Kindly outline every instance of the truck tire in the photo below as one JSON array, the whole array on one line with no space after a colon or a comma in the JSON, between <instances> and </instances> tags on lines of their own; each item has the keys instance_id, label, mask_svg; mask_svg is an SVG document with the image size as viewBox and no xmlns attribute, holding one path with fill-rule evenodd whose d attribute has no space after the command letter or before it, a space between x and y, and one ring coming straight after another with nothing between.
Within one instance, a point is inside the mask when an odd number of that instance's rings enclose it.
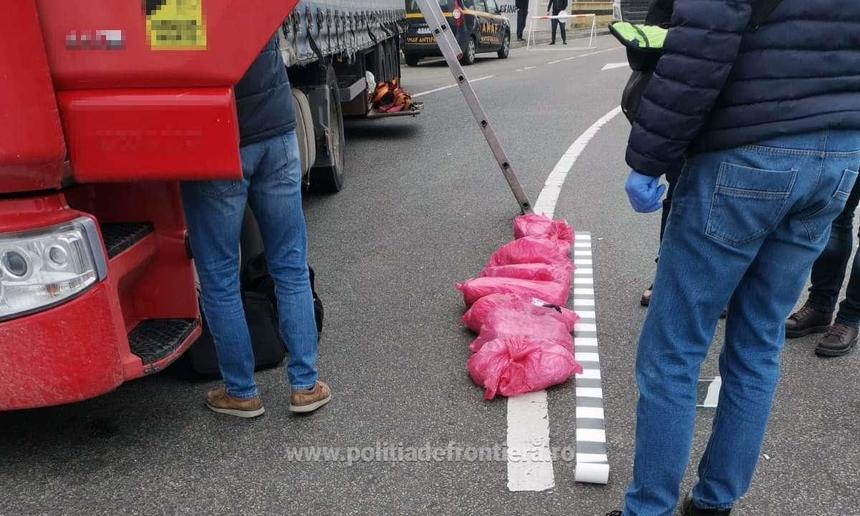
<instances>
[{"instance_id":1,"label":"truck tire","mask_svg":"<svg viewBox=\"0 0 860 516\"><path fill-rule=\"evenodd\" d=\"M474 64L476 60L477 46L476 42L474 38L469 38L466 47L463 52L460 62L462 65L467 66Z\"/></svg>"},{"instance_id":2,"label":"truck tire","mask_svg":"<svg viewBox=\"0 0 860 516\"><path fill-rule=\"evenodd\" d=\"M418 66L420 59L421 58L416 55L406 53L408 54L404 54L404 60L407 65L407 66L414 67Z\"/></svg>"},{"instance_id":3,"label":"truck tire","mask_svg":"<svg viewBox=\"0 0 860 516\"><path fill-rule=\"evenodd\" d=\"M323 128L324 152L324 156L318 153L315 166L310 170L310 187L312 191L319 193L335 193L343 189L344 151L344 128L339 86L333 67L329 66L326 71L325 96L325 105L314 106L314 112L319 118L314 125Z\"/></svg>"},{"instance_id":4,"label":"truck tire","mask_svg":"<svg viewBox=\"0 0 860 516\"><path fill-rule=\"evenodd\" d=\"M292 89L295 116L296 116L296 132L301 158L301 164L302 178L306 177L316 159L316 141L310 103L305 93L297 88Z\"/></svg>"}]
</instances>

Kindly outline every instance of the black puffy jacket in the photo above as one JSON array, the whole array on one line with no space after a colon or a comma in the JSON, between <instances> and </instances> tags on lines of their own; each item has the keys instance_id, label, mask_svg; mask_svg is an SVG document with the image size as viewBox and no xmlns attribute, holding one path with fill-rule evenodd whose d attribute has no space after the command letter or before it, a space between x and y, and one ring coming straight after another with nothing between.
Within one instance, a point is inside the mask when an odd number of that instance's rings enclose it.
<instances>
[{"instance_id":1,"label":"black puffy jacket","mask_svg":"<svg viewBox=\"0 0 860 516\"><path fill-rule=\"evenodd\" d=\"M632 168L652 176L680 170L687 154L736 147L779 136L802 133L827 128L860 129L860 0L783 0L757 31L749 27L751 8L750 0L675 0L671 25L657 69L644 93L630 136L626 158Z\"/></svg>"},{"instance_id":2,"label":"black puffy jacket","mask_svg":"<svg viewBox=\"0 0 860 516\"><path fill-rule=\"evenodd\" d=\"M278 48L278 34L276 33L267 43L236 86L235 91L240 133L240 147L287 133L295 128L296 124L291 89L285 66Z\"/></svg>"}]
</instances>

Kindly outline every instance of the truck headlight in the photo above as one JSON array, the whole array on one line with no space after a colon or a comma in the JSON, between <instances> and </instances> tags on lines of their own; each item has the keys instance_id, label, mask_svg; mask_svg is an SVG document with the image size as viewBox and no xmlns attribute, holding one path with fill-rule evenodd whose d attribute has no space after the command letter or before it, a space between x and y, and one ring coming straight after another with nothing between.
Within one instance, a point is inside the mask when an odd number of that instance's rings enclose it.
<instances>
[{"instance_id":1,"label":"truck headlight","mask_svg":"<svg viewBox=\"0 0 860 516\"><path fill-rule=\"evenodd\" d=\"M107 264L93 219L82 217L69 222L32 232L0 235L0 320L11 318L56 304L77 295L107 276Z\"/></svg>"}]
</instances>

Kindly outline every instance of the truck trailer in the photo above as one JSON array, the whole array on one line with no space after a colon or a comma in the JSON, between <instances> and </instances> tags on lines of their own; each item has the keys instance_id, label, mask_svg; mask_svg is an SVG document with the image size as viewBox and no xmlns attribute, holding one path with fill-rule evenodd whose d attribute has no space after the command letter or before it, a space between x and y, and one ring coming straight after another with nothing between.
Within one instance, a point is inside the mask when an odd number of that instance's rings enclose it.
<instances>
[{"instance_id":1,"label":"truck trailer","mask_svg":"<svg viewBox=\"0 0 860 516\"><path fill-rule=\"evenodd\" d=\"M179 181L242 178L233 87L274 32L280 30L282 54L294 85L304 170L311 185L337 191L343 184L343 115L376 116L367 99L370 76L382 81L399 75L398 45L404 18L403 2L376 0L331 1L261 0L148 0L139 3L108 0L8 0L0 25L5 40L0 47L0 279L0 411L71 403L107 393L125 382L161 371L184 353L201 334L201 317L179 192Z\"/></svg>"}]
</instances>

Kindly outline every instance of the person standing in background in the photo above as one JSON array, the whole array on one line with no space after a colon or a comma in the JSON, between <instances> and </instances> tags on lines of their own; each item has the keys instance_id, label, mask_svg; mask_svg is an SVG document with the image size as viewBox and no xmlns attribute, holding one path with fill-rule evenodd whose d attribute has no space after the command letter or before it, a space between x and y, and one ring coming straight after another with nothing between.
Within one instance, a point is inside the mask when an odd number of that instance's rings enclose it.
<instances>
[{"instance_id":1,"label":"person standing in background","mask_svg":"<svg viewBox=\"0 0 860 516\"><path fill-rule=\"evenodd\" d=\"M524 41L523 34L527 20L528 8L529 4L529 0L516 0L515 4L517 11L517 41Z\"/></svg>"},{"instance_id":2,"label":"person standing in background","mask_svg":"<svg viewBox=\"0 0 860 516\"><path fill-rule=\"evenodd\" d=\"M808 299L802 308L790 316L786 323L786 336L791 339L815 333L824 333L815 350L816 355L824 357L835 357L847 354L856 346L860 324L860 255L855 255L845 298L840 305L835 324L831 325L834 313L849 261L854 248L853 235L853 222L856 210L860 201L860 181L852 189L845 208L832 224L830 237L824 251L813 266Z\"/></svg>"},{"instance_id":3,"label":"person standing in background","mask_svg":"<svg viewBox=\"0 0 860 516\"><path fill-rule=\"evenodd\" d=\"M561 36L563 45L566 45L566 37L565 22L555 18L551 20L552 36L550 45L556 45L556 37L557 29L560 27ZM547 15L557 16L568 7L568 0L549 0L547 7Z\"/></svg>"}]
</instances>

